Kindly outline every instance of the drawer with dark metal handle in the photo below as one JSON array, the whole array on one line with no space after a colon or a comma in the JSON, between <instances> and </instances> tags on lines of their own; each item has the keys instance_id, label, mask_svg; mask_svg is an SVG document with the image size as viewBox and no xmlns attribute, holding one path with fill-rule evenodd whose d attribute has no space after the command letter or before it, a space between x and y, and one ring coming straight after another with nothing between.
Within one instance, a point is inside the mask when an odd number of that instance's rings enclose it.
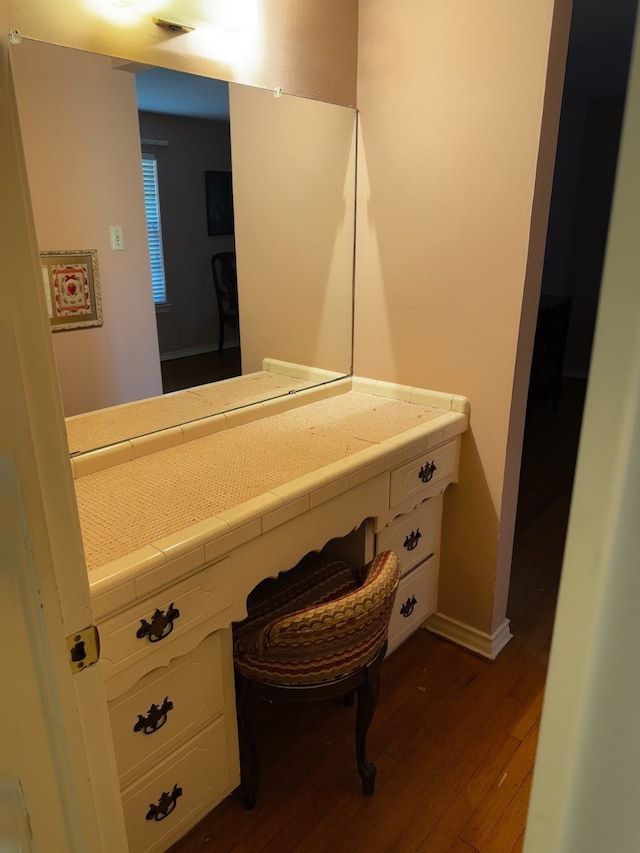
<instances>
[{"instance_id":1,"label":"drawer with dark metal handle","mask_svg":"<svg viewBox=\"0 0 640 853\"><path fill-rule=\"evenodd\" d=\"M437 555L426 559L401 578L389 627L389 649L392 651L412 633L417 630L437 608L438 562Z\"/></svg>"},{"instance_id":2,"label":"drawer with dark metal handle","mask_svg":"<svg viewBox=\"0 0 640 853\"><path fill-rule=\"evenodd\" d=\"M445 489L448 484L457 480L460 441L456 437L432 449L430 448L415 458L390 471L389 509L405 506L409 512L423 500L434 497Z\"/></svg>"},{"instance_id":3,"label":"drawer with dark metal handle","mask_svg":"<svg viewBox=\"0 0 640 853\"><path fill-rule=\"evenodd\" d=\"M128 691L109 702L110 722L121 788L125 788L172 753L178 744L186 742L214 720L224 716L226 696L223 686L224 678L222 643L224 638L219 632L214 632L187 654L173 658L168 666L155 667L142 678ZM156 798L153 781L158 785L158 777L152 775L150 791L136 812ZM162 777L165 790L169 790L175 779ZM167 645L160 643L160 650ZM183 781L186 777L179 773Z\"/></svg>"},{"instance_id":4,"label":"drawer with dark metal handle","mask_svg":"<svg viewBox=\"0 0 640 853\"><path fill-rule=\"evenodd\" d=\"M413 613L416 606L418 602L414 594L403 603L400 609L400 615L406 618L410 617Z\"/></svg>"},{"instance_id":5,"label":"drawer with dark metal handle","mask_svg":"<svg viewBox=\"0 0 640 853\"><path fill-rule=\"evenodd\" d=\"M146 815L146 820L159 822L169 817L176 807L177 801L183 794L182 788L176 783L171 792L163 792L159 799L157 804L150 804L149 809Z\"/></svg>"},{"instance_id":6,"label":"drawer with dark metal handle","mask_svg":"<svg viewBox=\"0 0 640 853\"><path fill-rule=\"evenodd\" d=\"M139 620L141 624L136 633L136 637L140 639L147 637L150 643L156 643L166 638L172 633L174 626L174 622L180 615L180 611L175 608L173 602L168 607L166 613L162 610L156 609L150 621L143 619Z\"/></svg>"},{"instance_id":7,"label":"drawer with dark metal handle","mask_svg":"<svg viewBox=\"0 0 640 853\"><path fill-rule=\"evenodd\" d=\"M419 527L414 530L404 538L403 547L408 551L413 551L418 545L420 538L422 538L422 534L420 531Z\"/></svg>"},{"instance_id":8,"label":"drawer with dark metal handle","mask_svg":"<svg viewBox=\"0 0 640 853\"><path fill-rule=\"evenodd\" d=\"M420 503L416 509L408 513L398 515L376 534L376 551L392 550L397 554L400 565L401 576L403 577L414 567L426 559L438 549L440 536L440 525L442 497L438 495ZM412 480L416 477L414 469ZM423 488L430 488L429 484Z\"/></svg>"},{"instance_id":9,"label":"drawer with dark metal handle","mask_svg":"<svg viewBox=\"0 0 640 853\"><path fill-rule=\"evenodd\" d=\"M173 703L166 696L161 706L153 703L150 707L145 716L138 714L138 719L133 728L134 733L141 732L146 735L149 735L158 732L166 723L168 718L168 714L174 707Z\"/></svg>"},{"instance_id":10,"label":"drawer with dark metal handle","mask_svg":"<svg viewBox=\"0 0 640 853\"><path fill-rule=\"evenodd\" d=\"M418 477L423 483L427 483L431 481L437 468L436 462L432 460L427 462L419 468Z\"/></svg>"}]
</instances>

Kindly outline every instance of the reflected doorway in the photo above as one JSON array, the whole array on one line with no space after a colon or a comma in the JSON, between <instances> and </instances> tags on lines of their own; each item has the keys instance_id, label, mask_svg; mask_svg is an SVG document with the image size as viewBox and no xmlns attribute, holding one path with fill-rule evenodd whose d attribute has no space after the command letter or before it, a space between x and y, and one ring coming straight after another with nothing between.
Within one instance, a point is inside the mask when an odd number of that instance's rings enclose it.
<instances>
[{"instance_id":1,"label":"reflected doorway","mask_svg":"<svg viewBox=\"0 0 640 853\"><path fill-rule=\"evenodd\" d=\"M154 297L161 366L163 394L240 375L241 363L239 331L226 330L223 349L219 337L218 308L210 258L221 252L232 253L235 248L231 193L231 152L228 83L156 67L135 74L142 156L154 156L157 169L157 187L164 279L163 298ZM226 216L212 218L212 175L227 179ZM154 269L151 238L152 230L149 224L152 273Z\"/></svg>"}]
</instances>

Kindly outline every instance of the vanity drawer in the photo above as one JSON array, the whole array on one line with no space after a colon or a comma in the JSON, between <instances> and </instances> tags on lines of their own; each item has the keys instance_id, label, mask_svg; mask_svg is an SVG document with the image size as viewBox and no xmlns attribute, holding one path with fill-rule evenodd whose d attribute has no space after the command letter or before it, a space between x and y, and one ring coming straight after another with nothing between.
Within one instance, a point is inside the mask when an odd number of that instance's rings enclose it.
<instances>
[{"instance_id":1,"label":"vanity drawer","mask_svg":"<svg viewBox=\"0 0 640 853\"><path fill-rule=\"evenodd\" d=\"M442 496L438 496L426 501L415 511L398 516L376 536L376 553L387 550L393 550L398 557L401 576L405 575L411 569L436 551L439 546Z\"/></svg>"},{"instance_id":2,"label":"vanity drawer","mask_svg":"<svg viewBox=\"0 0 640 853\"><path fill-rule=\"evenodd\" d=\"M391 472L390 477L390 507L393 508L411 500L417 502L442 491L447 482L457 476L459 449L459 439L456 438L425 453Z\"/></svg>"},{"instance_id":3,"label":"vanity drawer","mask_svg":"<svg viewBox=\"0 0 640 853\"><path fill-rule=\"evenodd\" d=\"M400 580L390 624L389 631L388 651L392 651L422 624L427 617L436 610L437 604L438 569L438 560L435 554Z\"/></svg>"},{"instance_id":4,"label":"vanity drawer","mask_svg":"<svg viewBox=\"0 0 640 853\"><path fill-rule=\"evenodd\" d=\"M108 704L116 759L121 787L125 786L179 745L224 712L220 631L206 637L193 652L176 659L168 666L152 671L121 697Z\"/></svg>"},{"instance_id":5,"label":"vanity drawer","mask_svg":"<svg viewBox=\"0 0 640 853\"><path fill-rule=\"evenodd\" d=\"M232 599L232 587L228 563L226 559L147 599L99 624L101 650L100 660L105 680L124 669L143 659L155 654L153 667L165 665L174 657L189 650L181 644L177 651L172 651L172 646L192 629L231 605Z\"/></svg>"},{"instance_id":6,"label":"vanity drawer","mask_svg":"<svg viewBox=\"0 0 640 853\"><path fill-rule=\"evenodd\" d=\"M124 817L130 853L148 853L166 850L169 845L184 834L239 783L237 779L230 780L225 737L224 717L221 717L198 736L183 746L172 759L160 764L122 793Z\"/></svg>"}]
</instances>

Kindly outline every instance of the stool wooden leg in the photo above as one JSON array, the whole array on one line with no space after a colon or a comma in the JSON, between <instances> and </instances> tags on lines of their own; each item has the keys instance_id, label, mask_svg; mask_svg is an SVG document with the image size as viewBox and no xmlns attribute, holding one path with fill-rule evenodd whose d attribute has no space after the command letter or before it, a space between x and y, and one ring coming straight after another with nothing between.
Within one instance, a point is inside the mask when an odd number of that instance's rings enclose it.
<instances>
[{"instance_id":1,"label":"stool wooden leg","mask_svg":"<svg viewBox=\"0 0 640 853\"><path fill-rule=\"evenodd\" d=\"M241 788L244 806L246 810L252 810L256 803L257 790L259 782L259 758L251 730L249 719L250 701L250 682L242 676L236 673L236 689L238 726L241 745L245 747L249 763L248 774L242 778Z\"/></svg>"},{"instance_id":2,"label":"stool wooden leg","mask_svg":"<svg viewBox=\"0 0 640 853\"><path fill-rule=\"evenodd\" d=\"M380 672L381 658L379 657L367 667L365 682L358 687L358 699L356 725L356 754L359 774L362 782L363 793L369 796L373 795L375 786L376 766L366 759L366 740L369 727L374 715L380 693Z\"/></svg>"}]
</instances>

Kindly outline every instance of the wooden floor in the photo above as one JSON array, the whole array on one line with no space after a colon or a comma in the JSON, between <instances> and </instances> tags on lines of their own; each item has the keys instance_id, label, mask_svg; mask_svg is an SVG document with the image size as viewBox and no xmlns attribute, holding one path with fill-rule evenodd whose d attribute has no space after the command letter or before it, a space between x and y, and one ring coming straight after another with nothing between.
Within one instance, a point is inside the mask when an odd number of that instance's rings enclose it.
<instances>
[{"instance_id":1,"label":"wooden floor","mask_svg":"<svg viewBox=\"0 0 640 853\"><path fill-rule=\"evenodd\" d=\"M161 362L163 393L168 393L199 385L230 378L241 374L241 355L239 346L179 358L166 360Z\"/></svg>"},{"instance_id":2,"label":"wooden floor","mask_svg":"<svg viewBox=\"0 0 640 853\"><path fill-rule=\"evenodd\" d=\"M584 389L583 383L569 382L557 416L545 407L529 415L526 433L508 615L514 637L495 662L486 661L421 630L384 661L381 699L369 735L368 754L378 767L375 796L368 798L361 793L353 752L354 710L338 703L262 707L256 734L262 746L262 779L255 811L245 812L236 794L220 805L171 851L273 851L277 853L324 851L392 851L396 853L511 853L522 848L561 563Z\"/></svg>"}]
</instances>

